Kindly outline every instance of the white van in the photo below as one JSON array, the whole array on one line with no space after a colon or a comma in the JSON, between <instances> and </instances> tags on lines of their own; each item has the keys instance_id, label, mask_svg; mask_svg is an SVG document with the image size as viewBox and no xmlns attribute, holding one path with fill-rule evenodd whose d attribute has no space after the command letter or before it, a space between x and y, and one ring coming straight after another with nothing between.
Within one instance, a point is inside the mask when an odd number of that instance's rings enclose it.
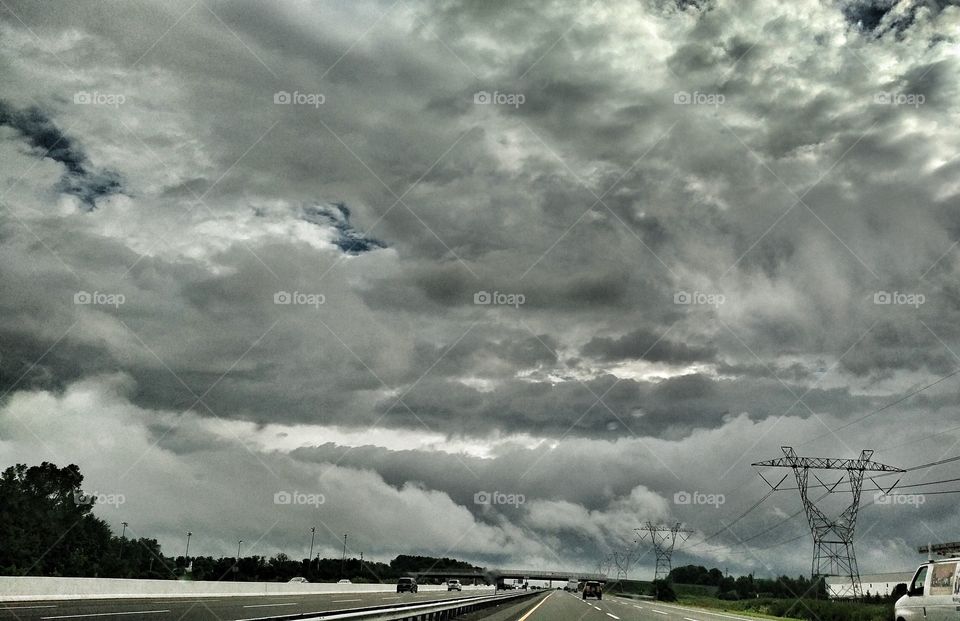
<instances>
[{"instance_id":1,"label":"white van","mask_svg":"<svg viewBox=\"0 0 960 621\"><path fill-rule=\"evenodd\" d=\"M910 583L906 594L895 603L895 620L900 621L957 621L960 604L960 584L957 569L960 564L960 557L929 562L919 567Z\"/></svg>"}]
</instances>

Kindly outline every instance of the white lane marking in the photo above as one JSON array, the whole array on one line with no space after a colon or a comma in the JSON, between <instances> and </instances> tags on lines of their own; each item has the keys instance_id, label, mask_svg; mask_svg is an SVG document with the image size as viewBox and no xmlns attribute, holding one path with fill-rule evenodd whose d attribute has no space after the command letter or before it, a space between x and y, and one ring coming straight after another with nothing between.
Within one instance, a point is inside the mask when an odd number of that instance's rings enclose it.
<instances>
[{"instance_id":1,"label":"white lane marking","mask_svg":"<svg viewBox=\"0 0 960 621\"><path fill-rule=\"evenodd\" d=\"M22 606L8 607L6 606L0 607L0 610L16 610L27 609L50 608L56 608L56 605L36 605L34 606Z\"/></svg>"},{"instance_id":2,"label":"white lane marking","mask_svg":"<svg viewBox=\"0 0 960 621\"><path fill-rule=\"evenodd\" d=\"M652 610L652 611L658 614L664 615L668 615L668 613L659 610L653 609Z\"/></svg>"},{"instance_id":3,"label":"white lane marking","mask_svg":"<svg viewBox=\"0 0 960 621\"><path fill-rule=\"evenodd\" d=\"M284 606L297 605L297 602L291 602L287 603L270 603L264 604L244 605L243 608L254 608L263 607Z\"/></svg>"},{"instance_id":4,"label":"white lane marking","mask_svg":"<svg viewBox=\"0 0 960 621\"><path fill-rule=\"evenodd\" d=\"M616 616L608 612L607 615L612 618L615 619L619 620L619 617Z\"/></svg>"},{"instance_id":5,"label":"white lane marking","mask_svg":"<svg viewBox=\"0 0 960 621\"><path fill-rule=\"evenodd\" d=\"M332 603L358 602L363 600L362 599L347 599L343 600L332 600Z\"/></svg>"},{"instance_id":6,"label":"white lane marking","mask_svg":"<svg viewBox=\"0 0 960 621\"><path fill-rule=\"evenodd\" d=\"M593 608L594 608L599 611L602 610L599 607L594 605Z\"/></svg>"},{"instance_id":7,"label":"white lane marking","mask_svg":"<svg viewBox=\"0 0 960 621\"><path fill-rule=\"evenodd\" d=\"M395 596L393 597L383 597L380 599L385 600L400 599L400 597L399 596Z\"/></svg>"},{"instance_id":8,"label":"white lane marking","mask_svg":"<svg viewBox=\"0 0 960 621\"><path fill-rule=\"evenodd\" d=\"M521 617L518 621L525 621L541 606L546 602L553 593L551 592L539 603L533 608Z\"/></svg>"},{"instance_id":9,"label":"white lane marking","mask_svg":"<svg viewBox=\"0 0 960 621\"><path fill-rule=\"evenodd\" d=\"M152 614L169 613L169 610L152 610L150 611L133 611L123 612L101 613L96 613L73 615L50 616L44 617L40 617L41 620L62 619L91 617L112 616L143 614Z\"/></svg>"},{"instance_id":10,"label":"white lane marking","mask_svg":"<svg viewBox=\"0 0 960 621\"><path fill-rule=\"evenodd\" d=\"M687 621L698 621L700 620L690 618L688 617L684 617L684 620Z\"/></svg>"},{"instance_id":11,"label":"white lane marking","mask_svg":"<svg viewBox=\"0 0 960 621\"><path fill-rule=\"evenodd\" d=\"M211 598L196 599L190 600L192 599L178 598L180 599L160 600L147 600L151 604L189 603L203 603L221 601L220 599L209 599Z\"/></svg>"},{"instance_id":12,"label":"white lane marking","mask_svg":"<svg viewBox=\"0 0 960 621\"><path fill-rule=\"evenodd\" d=\"M755 621L757 620L746 617L738 616L707 611L695 608L687 608L679 606L675 606L668 604L659 604L666 607L685 612L695 612L702 614L738 620L739 621Z\"/></svg>"}]
</instances>

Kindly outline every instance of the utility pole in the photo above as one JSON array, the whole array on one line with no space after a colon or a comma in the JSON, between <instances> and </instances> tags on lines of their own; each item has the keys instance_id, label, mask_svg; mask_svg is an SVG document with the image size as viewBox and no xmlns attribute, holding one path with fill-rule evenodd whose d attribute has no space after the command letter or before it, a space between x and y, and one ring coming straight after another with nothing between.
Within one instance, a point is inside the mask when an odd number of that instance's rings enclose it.
<instances>
[{"instance_id":1,"label":"utility pole","mask_svg":"<svg viewBox=\"0 0 960 621\"><path fill-rule=\"evenodd\" d=\"M341 562L340 575L340 579L343 579L344 575L344 569L345 557L347 538L347 534L344 534L343 550L342 555Z\"/></svg>"},{"instance_id":2,"label":"utility pole","mask_svg":"<svg viewBox=\"0 0 960 621\"><path fill-rule=\"evenodd\" d=\"M308 557L308 562L311 566L312 564L313 553L315 536L316 527L311 527L311 534L310 553Z\"/></svg>"},{"instance_id":3,"label":"utility pole","mask_svg":"<svg viewBox=\"0 0 960 621\"><path fill-rule=\"evenodd\" d=\"M128 526L128 522L124 521L122 523L122 530L120 546L119 558L122 559L123 552L124 548L125 538L125 531Z\"/></svg>"},{"instance_id":4,"label":"utility pole","mask_svg":"<svg viewBox=\"0 0 960 621\"><path fill-rule=\"evenodd\" d=\"M243 542L243 540L238 538L238 551L235 565L234 566L234 571L235 581L238 581L240 555L241 553L241 545Z\"/></svg>"},{"instance_id":5,"label":"utility pole","mask_svg":"<svg viewBox=\"0 0 960 621\"><path fill-rule=\"evenodd\" d=\"M672 556L678 536L684 542L693 531L682 527L679 522L672 525L656 525L648 521L644 527L636 529L640 540L649 537L654 547L656 559L654 580L668 578L672 569Z\"/></svg>"},{"instance_id":6,"label":"utility pole","mask_svg":"<svg viewBox=\"0 0 960 621\"><path fill-rule=\"evenodd\" d=\"M798 456L792 447L782 446L783 457L754 463L755 467L790 468L794 473L814 543L814 550L810 578L815 581L826 576L841 576L850 581L838 590L837 596L859 599L863 594L853 543L854 534L860 502L864 472L905 472L899 468L872 461L873 450L862 450L858 459L845 459ZM845 478L850 486L851 501L837 518L830 518L817 506L817 502L835 491L837 487ZM819 485L809 483L810 470L841 470L847 473L835 483L827 486L817 475L813 474ZM810 499L809 487L823 487L826 491L820 498ZM899 479L886 491L874 483L883 494L888 494L899 483ZM779 484L771 489L778 490Z\"/></svg>"},{"instance_id":7,"label":"utility pole","mask_svg":"<svg viewBox=\"0 0 960 621\"><path fill-rule=\"evenodd\" d=\"M185 563L189 563L189 551L190 539L192 536L192 532L188 531L187 534L186 546L184 558L185 558Z\"/></svg>"}]
</instances>

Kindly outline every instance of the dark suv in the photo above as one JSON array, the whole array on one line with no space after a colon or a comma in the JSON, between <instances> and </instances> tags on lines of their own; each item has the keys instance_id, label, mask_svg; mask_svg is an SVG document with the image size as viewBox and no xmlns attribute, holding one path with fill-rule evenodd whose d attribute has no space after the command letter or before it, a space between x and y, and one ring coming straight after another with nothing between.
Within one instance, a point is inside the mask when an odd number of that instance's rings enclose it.
<instances>
[{"instance_id":1,"label":"dark suv","mask_svg":"<svg viewBox=\"0 0 960 621\"><path fill-rule=\"evenodd\" d=\"M584 586L582 594L582 599L586 600L589 597L596 597L596 599L601 600L602 598L602 591L600 583L596 581L587 581Z\"/></svg>"},{"instance_id":2,"label":"dark suv","mask_svg":"<svg viewBox=\"0 0 960 621\"><path fill-rule=\"evenodd\" d=\"M407 592L416 593L418 592L418 586L415 579L410 577L403 577L398 580L397 587L397 593Z\"/></svg>"}]
</instances>

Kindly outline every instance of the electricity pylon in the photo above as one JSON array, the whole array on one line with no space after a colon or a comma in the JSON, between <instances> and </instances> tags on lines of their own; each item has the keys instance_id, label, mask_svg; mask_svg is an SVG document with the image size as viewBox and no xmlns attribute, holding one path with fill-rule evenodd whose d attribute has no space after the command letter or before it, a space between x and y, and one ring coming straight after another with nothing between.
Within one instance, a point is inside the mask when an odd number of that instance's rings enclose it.
<instances>
[{"instance_id":1,"label":"electricity pylon","mask_svg":"<svg viewBox=\"0 0 960 621\"><path fill-rule=\"evenodd\" d=\"M852 597L858 600L863 595L853 542L861 495L864 472L905 472L901 469L871 460L874 450L863 450L858 459L842 459L798 456L792 447L784 446L782 450L785 457L754 463L754 467L773 467L790 468L794 473L814 543L814 551L811 569L811 578L815 580L820 577L839 576L849 579L836 593L838 597ZM825 484L814 473L814 477L826 493L814 501L809 495L811 470L845 470L852 498L838 518L829 518L816 504L822 498L833 493L844 478L829 486ZM888 494L897 483L888 490L880 490Z\"/></svg>"},{"instance_id":2,"label":"electricity pylon","mask_svg":"<svg viewBox=\"0 0 960 621\"><path fill-rule=\"evenodd\" d=\"M656 562L654 579L667 578L672 570L672 555L678 536L684 542L693 531L688 529L684 529L679 522L672 525L656 525L648 521L644 527L635 529L638 533L640 541L649 536L654 547Z\"/></svg>"},{"instance_id":3,"label":"electricity pylon","mask_svg":"<svg viewBox=\"0 0 960 621\"><path fill-rule=\"evenodd\" d=\"M631 566L636 561L638 554L638 550L636 546L630 546L623 552L613 551L613 561L617 568L617 581L626 580ZM639 543L635 541L634 543Z\"/></svg>"}]
</instances>

